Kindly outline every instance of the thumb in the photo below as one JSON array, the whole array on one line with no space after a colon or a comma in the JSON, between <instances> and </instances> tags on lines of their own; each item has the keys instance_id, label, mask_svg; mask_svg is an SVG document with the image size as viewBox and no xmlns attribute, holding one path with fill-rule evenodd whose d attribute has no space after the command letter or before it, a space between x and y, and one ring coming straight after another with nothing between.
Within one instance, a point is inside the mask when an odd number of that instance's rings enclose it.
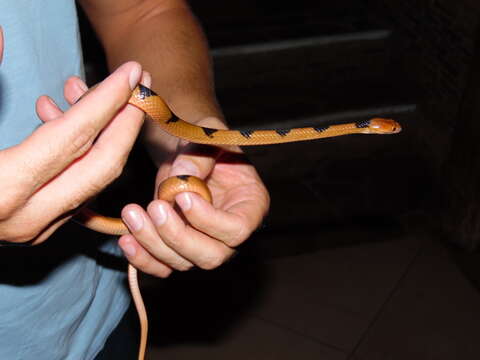
<instances>
[{"instance_id":1,"label":"thumb","mask_svg":"<svg viewBox=\"0 0 480 360\"><path fill-rule=\"evenodd\" d=\"M193 175L203 179L209 175L213 168L216 160L222 151L222 148L213 146L188 143L182 146L172 164L169 174L169 176L186 175ZM218 129L227 129L226 125L219 119L214 117L209 117L201 120L194 125L205 126Z\"/></svg>"},{"instance_id":2,"label":"thumb","mask_svg":"<svg viewBox=\"0 0 480 360\"><path fill-rule=\"evenodd\" d=\"M210 174L213 168L220 149L215 147L193 144L189 144L181 149L173 161L169 173L168 171L168 176L186 175L192 175L204 179Z\"/></svg>"}]
</instances>

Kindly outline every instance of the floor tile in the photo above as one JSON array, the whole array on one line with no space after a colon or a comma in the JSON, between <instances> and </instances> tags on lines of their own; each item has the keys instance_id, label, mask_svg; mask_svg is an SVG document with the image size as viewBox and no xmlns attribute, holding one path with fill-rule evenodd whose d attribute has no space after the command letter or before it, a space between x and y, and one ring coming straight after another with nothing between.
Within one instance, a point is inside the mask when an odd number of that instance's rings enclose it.
<instances>
[{"instance_id":1,"label":"floor tile","mask_svg":"<svg viewBox=\"0 0 480 360\"><path fill-rule=\"evenodd\" d=\"M258 317L331 345L348 352L352 350L404 273L417 251L421 241L416 238L402 237L393 239L386 237L384 241L340 248L318 250L314 252L292 257L274 259L268 263L270 272L262 300L253 307L252 312ZM359 231L336 231L335 236L354 239L362 236ZM317 237L316 242L332 241L324 234ZM302 241L299 239L290 239L290 241ZM376 234L368 233L374 238Z\"/></svg>"},{"instance_id":2,"label":"floor tile","mask_svg":"<svg viewBox=\"0 0 480 360\"><path fill-rule=\"evenodd\" d=\"M416 260L394 295L385 307L356 352L356 360L422 360L426 359L445 360L457 359L468 360L479 359L480 345L478 341L478 333L480 329L480 294L472 282L468 281L459 269L454 259L444 246L432 242Z\"/></svg>"}]
</instances>

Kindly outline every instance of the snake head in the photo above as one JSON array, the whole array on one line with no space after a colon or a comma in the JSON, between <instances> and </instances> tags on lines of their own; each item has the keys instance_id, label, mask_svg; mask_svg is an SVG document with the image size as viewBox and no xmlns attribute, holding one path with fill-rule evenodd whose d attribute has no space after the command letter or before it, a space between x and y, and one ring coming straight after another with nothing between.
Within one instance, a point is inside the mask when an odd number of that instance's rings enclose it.
<instances>
[{"instance_id":1,"label":"snake head","mask_svg":"<svg viewBox=\"0 0 480 360\"><path fill-rule=\"evenodd\" d=\"M370 133L379 134L393 134L401 132L402 128L400 124L394 120L392 119L376 118L374 118L370 120L368 128L369 128L370 132Z\"/></svg>"}]
</instances>

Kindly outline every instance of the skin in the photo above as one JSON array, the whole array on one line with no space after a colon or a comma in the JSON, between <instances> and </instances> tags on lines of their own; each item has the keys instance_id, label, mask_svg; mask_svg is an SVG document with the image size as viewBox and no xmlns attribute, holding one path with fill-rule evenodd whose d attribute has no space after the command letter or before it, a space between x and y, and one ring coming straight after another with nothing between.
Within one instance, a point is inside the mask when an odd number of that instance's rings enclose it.
<instances>
[{"instance_id":1,"label":"skin","mask_svg":"<svg viewBox=\"0 0 480 360\"><path fill-rule=\"evenodd\" d=\"M39 117L46 122L20 144L0 151L0 184L4 191L0 205L0 239L11 242L28 242L38 244L46 240L56 229L69 220L73 211L119 176L143 121L141 112L132 106L124 106L131 93L131 87L136 85L142 74L141 66L137 63L131 62L121 67L84 99L63 114L48 97L42 97L38 100L37 109ZM66 92L76 91L70 81L65 88ZM3 56L3 34L0 38L0 52Z\"/></svg>"},{"instance_id":2,"label":"skin","mask_svg":"<svg viewBox=\"0 0 480 360\"><path fill-rule=\"evenodd\" d=\"M234 248L244 242L261 222L269 207L269 195L255 169L245 161L238 161L241 152L239 148L212 149L201 156L192 154L192 147L146 123L143 136L151 155L159 167L156 181L157 185L166 177L181 174L195 175L206 179L214 198L213 206L195 194L184 193L177 196L176 201L182 212L178 214L169 203L155 199L144 209L137 204L129 204L122 211L122 217L131 233L120 238L119 243L130 263L140 270L159 277L166 277L174 270L184 271L196 266L205 269L213 269L227 261L235 252ZM184 1L176 0L95 0L82 0L81 4L97 33L105 49L109 66L112 70L124 62L133 60L143 65L146 71L143 82L148 86L153 82L153 88L178 116L193 123L214 128L226 128L221 111L215 97L211 64L205 39L197 23ZM84 91L79 79L71 78L67 84L66 99L72 103L82 95Z\"/></svg>"}]
</instances>

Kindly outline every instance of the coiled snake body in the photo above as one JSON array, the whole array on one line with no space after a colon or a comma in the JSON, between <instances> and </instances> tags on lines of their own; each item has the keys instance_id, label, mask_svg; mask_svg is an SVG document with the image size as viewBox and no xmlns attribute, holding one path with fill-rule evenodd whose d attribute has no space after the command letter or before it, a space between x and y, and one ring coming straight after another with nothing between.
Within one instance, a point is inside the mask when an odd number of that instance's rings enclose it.
<instances>
[{"instance_id":1,"label":"coiled snake body","mask_svg":"<svg viewBox=\"0 0 480 360\"><path fill-rule=\"evenodd\" d=\"M194 143L216 145L240 145L240 146L273 144L303 141L352 134L393 134L401 131L401 127L395 120L376 118L365 121L352 123L319 127L267 130L221 130L196 126L180 119L173 115L163 100L150 89L140 84L133 92L129 102L143 111L159 126L165 131L171 135ZM211 202L211 195L203 181L192 176L178 176L167 179L159 187L158 198L172 202L177 193L186 191L198 193L207 200ZM121 235L129 232L121 219L105 217L94 212L84 207L74 220L97 232L114 235ZM129 287L139 316L141 327L141 338L138 359L142 360L145 354L148 329L146 311L139 289L136 269L130 264L128 270Z\"/></svg>"}]
</instances>

